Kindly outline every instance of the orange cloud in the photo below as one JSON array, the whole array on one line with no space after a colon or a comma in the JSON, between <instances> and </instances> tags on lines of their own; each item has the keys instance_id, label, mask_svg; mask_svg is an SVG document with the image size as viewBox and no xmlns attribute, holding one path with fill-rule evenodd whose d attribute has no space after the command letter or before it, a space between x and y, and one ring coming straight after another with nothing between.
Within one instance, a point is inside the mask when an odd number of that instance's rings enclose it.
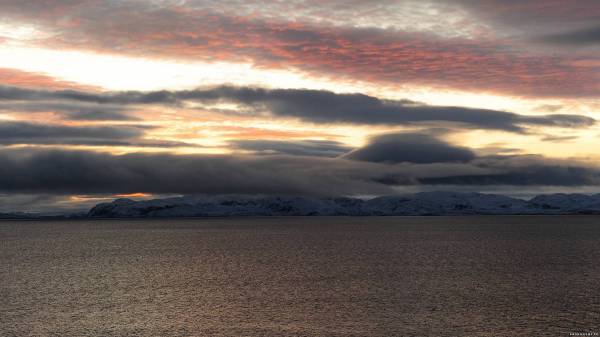
<instances>
[{"instance_id":1,"label":"orange cloud","mask_svg":"<svg viewBox=\"0 0 600 337\"><path fill-rule=\"evenodd\" d=\"M129 194L120 194L114 195L114 197L121 198L147 198L152 196L152 194L142 193L131 193Z\"/></svg>"},{"instance_id":2,"label":"orange cloud","mask_svg":"<svg viewBox=\"0 0 600 337\"><path fill-rule=\"evenodd\" d=\"M14 69L0 68L0 84L7 85L34 88L40 88L54 90L71 89L75 90L98 91L97 87L87 85L83 85L58 79L42 74L23 71Z\"/></svg>"},{"instance_id":3,"label":"orange cloud","mask_svg":"<svg viewBox=\"0 0 600 337\"><path fill-rule=\"evenodd\" d=\"M332 134L323 132L304 130L279 130L267 129L252 127L223 126L223 127L211 129L221 133L231 139L292 139L296 138L300 139L307 138L327 138L332 137Z\"/></svg>"}]
</instances>

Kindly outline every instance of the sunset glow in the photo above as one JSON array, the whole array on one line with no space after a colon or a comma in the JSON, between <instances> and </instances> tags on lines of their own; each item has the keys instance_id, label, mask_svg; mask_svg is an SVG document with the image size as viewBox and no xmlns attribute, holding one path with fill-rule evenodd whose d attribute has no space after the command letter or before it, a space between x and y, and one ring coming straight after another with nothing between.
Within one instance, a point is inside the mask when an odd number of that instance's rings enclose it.
<instances>
[{"instance_id":1,"label":"sunset glow","mask_svg":"<svg viewBox=\"0 0 600 337\"><path fill-rule=\"evenodd\" d=\"M152 194L227 193L259 194L263 193L373 195L434 188L439 180L442 188L509 192L516 187L536 191L547 187L592 190L599 180L597 143L600 136L600 53L597 30L600 7L594 0L570 2L533 0L509 7L502 1L444 1L320 2L305 0L265 3L261 1L49 1L2 1L0 25L0 155L5 167L27 173L20 183L0 183L3 195L51 195L75 206L85 196L142 198ZM152 172L165 181L182 174L213 175L231 173L236 184L219 190L205 185L181 186L177 182L158 188L143 184L86 184L73 179L96 179L90 175L112 172L124 181L148 173L136 171L138 159L151 167L157 161L172 160L174 166ZM374 145L382 134L401 135L385 147L386 151L412 146L416 152L429 150L423 141L450 149L459 148L474 154L471 160L410 162L391 153L381 161L355 160L348 153ZM70 160L56 161L56 172L78 172L62 180L70 183L60 186L39 179L46 176L28 166L56 155ZM334 177L346 187L335 190L310 185L302 167L322 167L324 179ZM238 180L259 179L275 172L282 189L262 189ZM555 181L529 179L525 172L548 169L568 172ZM96 174L89 165L103 167ZM130 160L136 165L120 167ZM580 176L570 177L574 169Z\"/></svg>"}]
</instances>

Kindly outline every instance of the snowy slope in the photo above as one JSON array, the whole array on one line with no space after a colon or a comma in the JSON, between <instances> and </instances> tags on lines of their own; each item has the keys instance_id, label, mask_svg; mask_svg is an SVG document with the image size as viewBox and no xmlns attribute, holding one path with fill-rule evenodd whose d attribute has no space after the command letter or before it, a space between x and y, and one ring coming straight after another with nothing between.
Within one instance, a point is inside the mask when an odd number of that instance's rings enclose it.
<instances>
[{"instance_id":1,"label":"snowy slope","mask_svg":"<svg viewBox=\"0 0 600 337\"><path fill-rule=\"evenodd\" d=\"M542 195L527 201L500 195L473 193L439 192L427 192L408 195L388 196L365 200L353 198L318 198L279 196L239 196L235 195L217 196L190 196L174 198L137 201L126 199L118 199L112 202L99 204L89 211L88 217L162 217L227 216L305 216L318 215L322 216L349 215L365 216L372 215L446 215L481 214L600 214L600 195L564 194Z\"/></svg>"},{"instance_id":2,"label":"snowy slope","mask_svg":"<svg viewBox=\"0 0 600 337\"><path fill-rule=\"evenodd\" d=\"M553 194L549 195L543 195L537 196L529 201L528 206L533 209L542 210L546 213L559 214L600 214L600 195L568 194Z\"/></svg>"}]
</instances>

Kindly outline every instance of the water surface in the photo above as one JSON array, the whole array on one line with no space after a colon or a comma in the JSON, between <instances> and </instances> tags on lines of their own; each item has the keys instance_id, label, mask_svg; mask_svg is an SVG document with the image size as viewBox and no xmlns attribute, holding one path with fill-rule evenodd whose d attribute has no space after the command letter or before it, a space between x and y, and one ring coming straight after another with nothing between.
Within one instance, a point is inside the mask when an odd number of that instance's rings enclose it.
<instances>
[{"instance_id":1,"label":"water surface","mask_svg":"<svg viewBox=\"0 0 600 337\"><path fill-rule=\"evenodd\" d=\"M505 217L376 217L236 218L214 219L58 221L0 221L0 336L419 336L568 336L570 332L589 331L600 332L600 217Z\"/></svg>"}]
</instances>

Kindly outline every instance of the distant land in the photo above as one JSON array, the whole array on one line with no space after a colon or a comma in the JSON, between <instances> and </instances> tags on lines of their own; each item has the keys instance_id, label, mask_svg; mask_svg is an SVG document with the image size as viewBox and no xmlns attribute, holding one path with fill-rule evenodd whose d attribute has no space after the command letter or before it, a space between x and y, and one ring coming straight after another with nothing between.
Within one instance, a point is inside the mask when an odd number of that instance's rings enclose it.
<instances>
[{"instance_id":1,"label":"distant land","mask_svg":"<svg viewBox=\"0 0 600 337\"><path fill-rule=\"evenodd\" d=\"M390 216L497 215L555 215L600 214L600 194L591 195L579 194L555 194L539 195L527 200L492 194L447 192L423 192L421 193L378 197L370 199L343 197L317 198L293 196L244 196L240 195L200 196L189 196L147 200L117 199L111 202L98 204L87 212L49 216L30 213L0 213L0 219L73 218L161 218L184 217L269 216Z\"/></svg>"},{"instance_id":2,"label":"distant land","mask_svg":"<svg viewBox=\"0 0 600 337\"><path fill-rule=\"evenodd\" d=\"M277 196L193 196L137 201L126 199L118 199L112 202L98 204L89 211L86 217L95 218L126 218L230 216L375 216L430 215L474 215L579 214L600 214L600 194L593 195L575 194L559 194L539 195L529 200L514 198L501 195L474 193L436 192L424 192L407 195L387 196L365 199L343 197L331 198L320 198Z\"/></svg>"}]
</instances>

